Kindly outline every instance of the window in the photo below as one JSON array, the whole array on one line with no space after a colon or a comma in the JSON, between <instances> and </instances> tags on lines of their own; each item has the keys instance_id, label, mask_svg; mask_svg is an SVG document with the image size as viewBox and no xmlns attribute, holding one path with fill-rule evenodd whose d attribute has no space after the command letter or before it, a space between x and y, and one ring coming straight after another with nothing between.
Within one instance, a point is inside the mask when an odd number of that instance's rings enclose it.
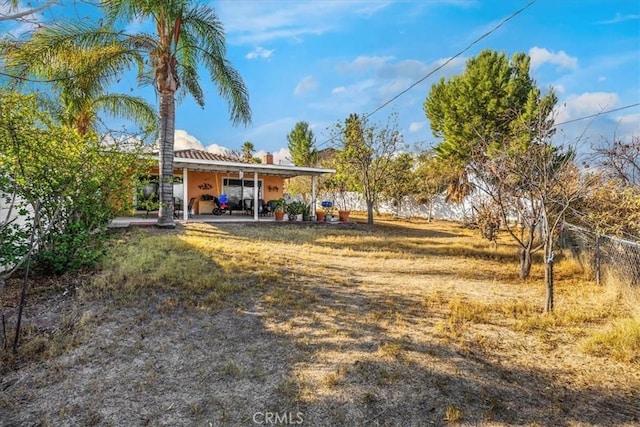
<instances>
[{"instance_id":1,"label":"window","mask_svg":"<svg viewBox=\"0 0 640 427\"><path fill-rule=\"evenodd\" d=\"M230 205L241 205L241 200L246 199L254 199L254 183L253 179L239 179L223 178L223 191L228 197ZM258 180L258 198L262 200L262 180Z\"/></svg>"}]
</instances>

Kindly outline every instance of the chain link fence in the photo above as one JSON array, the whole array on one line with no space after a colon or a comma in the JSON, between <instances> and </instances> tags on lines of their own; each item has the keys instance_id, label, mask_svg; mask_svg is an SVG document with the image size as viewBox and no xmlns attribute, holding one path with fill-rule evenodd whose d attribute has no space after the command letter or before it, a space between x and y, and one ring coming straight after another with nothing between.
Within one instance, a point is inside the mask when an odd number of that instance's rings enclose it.
<instances>
[{"instance_id":1,"label":"chain link fence","mask_svg":"<svg viewBox=\"0 0 640 427\"><path fill-rule=\"evenodd\" d=\"M596 283L601 284L611 278L633 286L640 286L640 242L607 235L600 235L592 230L573 225L566 225L560 239L561 248L570 250L572 255L582 266L585 271L590 272Z\"/></svg>"}]
</instances>

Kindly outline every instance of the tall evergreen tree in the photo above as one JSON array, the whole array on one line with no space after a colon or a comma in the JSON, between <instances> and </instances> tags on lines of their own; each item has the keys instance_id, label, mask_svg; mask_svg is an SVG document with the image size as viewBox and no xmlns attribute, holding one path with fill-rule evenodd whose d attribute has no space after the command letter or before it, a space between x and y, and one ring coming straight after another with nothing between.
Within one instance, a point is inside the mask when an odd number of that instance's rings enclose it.
<instances>
[{"instance_id":1,"label":"tall evergreen tree","mask_svg":"<svg viewBox=\"0 0 640 427\"><path fill-rule=\"evenodd\" d=\"M318 152L315 145L316 141L313 131L306 121L299 121L294 127L291 132L287 135L288 147L294 165L299 166L314 166L318 160Z\"/></svg>"},{"instance_id":2,"label":"tall evergreen tree","mask_svg":"<svg viewBox=\"0 0 640 427\"><path fill-rule=\"evenodd\" d=\"M517 53L510 59L503 53L486 50L468 61L464 72L449 79L441 78L439 82L433 85L424 105L425 112L430 121L433 134L443 139L435 148L436 155L459 170L448 189L449 197L454 200L461 200L473 186L468 186L469 180L466 173L469 169L479 171L488 158L518 144L523 149L537 137L551 132L552 119L548 116L557 100L553 93L542 96L534 81L529 75L530 57L523 53Z\"/></svg>"}]
</instances>

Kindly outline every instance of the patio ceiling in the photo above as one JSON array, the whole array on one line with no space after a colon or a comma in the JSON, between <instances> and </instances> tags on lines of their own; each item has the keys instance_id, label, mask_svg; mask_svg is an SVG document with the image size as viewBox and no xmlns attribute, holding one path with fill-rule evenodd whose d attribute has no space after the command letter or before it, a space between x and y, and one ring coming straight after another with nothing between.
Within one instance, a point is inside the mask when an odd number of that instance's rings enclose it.
<instances>
[{"instance_id":1,"label":"patio ceiling","mask_svg":"<svg viewBox=\"0 0 640 427\"><path fill-rule=\"evenodd\" d=\"M174 169L182 169L186 168L193 171L218 172L236 172L241 171L244 173L252 173L256 172L261 175L274 175L286 177L305 176L318 176L330 173L336 173L335 169L300 167L286 165L264 164L255 164L234 162L199 159L194 159L174 158Z\"/></svg>"}]
</instances>

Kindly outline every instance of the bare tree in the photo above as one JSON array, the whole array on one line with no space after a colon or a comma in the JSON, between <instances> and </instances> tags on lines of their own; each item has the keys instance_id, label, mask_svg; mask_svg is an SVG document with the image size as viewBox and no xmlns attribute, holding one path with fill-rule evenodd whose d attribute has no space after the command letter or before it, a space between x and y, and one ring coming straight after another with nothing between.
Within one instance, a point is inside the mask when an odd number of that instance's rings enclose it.
<instances>
[{"instance_id":1,"label":"bare tree","mask_svg":"<svg viewBox=\"0 0 640 427\"><path fill-rule=\"evenodd\" d=\"M633 136L629 144L619 139L615 140L610 146L605 145L598 147L594 150L596 158L604 169L609 177L620 180L626 185L636 185L640 184L640 136Z\"/></svg>"},{"instance_id":2,"label":"bare tree","mask_svg":"<svg viewBox=\"0 0 640 427\"><path fill-rule=\"evenodd\" d=\"M8 7L9 13L0 13L0 22L12 20L22 20L55 4L59 0L48 0L45 4L24 10L17 10L18 0L10 0L0 3L0 6L5 5L3 6Z\"/></svg>"},{"instance_id":3,"label":"bare tree","mask_svg":"<svg viewBox=\"0 0 640 427\"><path fill-rule=\"evenodd\" d=\"M575 153L574 149L553 146L548 138L533 144L525 150L507 152L490 160L485 171L484 183L491 182L491 186L482 185L482 189L495 204L501 216L503 227L520 247L521 268L520 276L524 278L528 276L532 263L532 254L542 248L544 255L546 295L545 312L552 312L554 307L554 279L553 275L554 257L554 246L566 212L585 194L588 183L581 179L578 169L574 163Z\"/></svg>"},{"instance_id":4,"label":"bare tree","mask_svg":"<svg viewBox=\"0 0 640 427\"><path fill-rule=\"evenodd\" d=\"M636 239L640 238L640 137L634 136L629 143L618 139L609 144L604 144L594 149L593 158L595 162L595 170L592 174L592 179L596 181L598 185L593 185L583 205L578 208L579 214L576 219L595 229L600 233L615 234Z\"/></svg>"},{"instance_id":5,"label":"bare tree","mask_svg":"<svg viewBox=\"0 0 640 427\"><path fill-rule=\"evenodd\" d=\"M369 123L366 117L352 114L343 123L338 123L333 130L332 139L338 146L339 150L336 157L337 163L337 177L344 177L346 182L351 182L355 184L355 188L363 195L367 205L367 221L369 225L373 225L373 208L378 199L387 176L390 172L394 155L403 145L402 135L397 128L397 115L392 115L384 126L380 126Z\"/></svg>"}]
</instances>

